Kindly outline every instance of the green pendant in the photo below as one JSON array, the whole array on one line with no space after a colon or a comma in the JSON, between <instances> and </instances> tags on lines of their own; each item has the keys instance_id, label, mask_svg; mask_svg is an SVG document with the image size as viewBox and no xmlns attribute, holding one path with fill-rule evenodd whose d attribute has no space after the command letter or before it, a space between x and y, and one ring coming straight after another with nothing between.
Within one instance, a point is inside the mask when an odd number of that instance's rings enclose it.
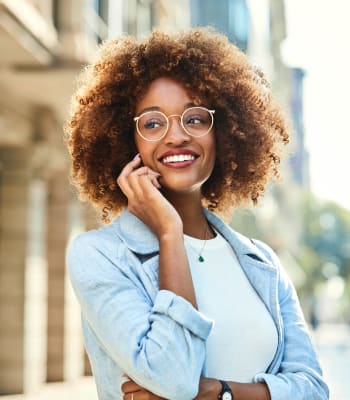
<instances>
[{"instance_id":1,"label":"green pendant","mask_svg":"<svg viewBox=\"0 0 350 400\"><path fill-rule=\"evenodd\" d=\"M204 262L204 257L203 259L202 255L199 255L198 260L200 262Z\"/></svg>"}]
</instances>

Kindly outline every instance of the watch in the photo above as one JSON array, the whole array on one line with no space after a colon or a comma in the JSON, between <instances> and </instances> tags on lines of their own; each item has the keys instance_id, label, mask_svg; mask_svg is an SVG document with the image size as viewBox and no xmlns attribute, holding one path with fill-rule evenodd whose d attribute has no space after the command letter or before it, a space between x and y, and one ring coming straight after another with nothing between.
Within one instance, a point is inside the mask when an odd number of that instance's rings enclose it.
<instances>
[{"instance_id":1,"label":"watch","mask_svg":"<svg viewBox=\"0 0 350 400\"><path fill-rule=\"evenodd\" d=\"M234 400L234 397L230 387L227 382L220 380L218 381L222 384L222 389L218 397L219 400Z\"/></svg>"}]
</instances>

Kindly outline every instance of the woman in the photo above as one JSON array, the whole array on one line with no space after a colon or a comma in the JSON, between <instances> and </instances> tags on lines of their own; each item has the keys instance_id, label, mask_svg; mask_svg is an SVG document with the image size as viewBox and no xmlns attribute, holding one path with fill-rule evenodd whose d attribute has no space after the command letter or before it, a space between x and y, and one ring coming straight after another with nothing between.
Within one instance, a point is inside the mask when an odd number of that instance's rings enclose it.
<instances>
[{"instance_id":1,"label":"woman","mask_svg":"<svg viewBox=\"0 0 350 400\"><path fill-rule=\"evenodd\" d=\"M180 399L266 400L328 399L328 391L292 285L271 249L261 242L250 240L234 231L212 212L223 213L247 201L257 202L270 178L277 176L282 145L289 141L283 118L271 95L263 75L249 65L245 56L222 35L203 28L172 34L157 31L140 43L128 36L102 45L98 61L83 73L66 131L68 145L72 159L72 178L79 190L81 198L90 201L100 209L105 222L120 214L110 225L82 234L74 240L68 251L69 274L81 306L84 336L100 400Z\"/></svg>"}]
</instances>

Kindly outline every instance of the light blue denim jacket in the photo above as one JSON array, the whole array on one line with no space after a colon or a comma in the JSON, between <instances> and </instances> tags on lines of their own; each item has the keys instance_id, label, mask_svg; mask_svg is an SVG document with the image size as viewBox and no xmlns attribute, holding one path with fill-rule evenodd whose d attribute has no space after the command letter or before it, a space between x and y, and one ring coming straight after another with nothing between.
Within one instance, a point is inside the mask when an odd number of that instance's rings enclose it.
<instances>
[{"instance_id":1,"label":"light blue denim jacket","mask_svg":"<svg viewBox=\"0 0 350 400\"><path fill-rule=\"evenodd\" d=\"M127 210L110 225L82 234L73 240L68 251L68 267L70 278L82 309L83 332L100 400L113 400L122 399L121 385L124 372L142 386L164 398L174 400L192 400L196 395L205 358L206 340L211 331L213 322L193 307L189 302L169 291L158 289L158 240L148 227ZM255 376L254 382L265 381L269 388L272 400L320 400L328 399L329 394L312 344L308 333L294 288L271 249L259 241L254 244L248 239L233 230L215 215L204 209L207 218L212 225L232 246L247 277L273 317L278 333L278 348L271 364L266 372Z\"/></svg>"}]
</instances>

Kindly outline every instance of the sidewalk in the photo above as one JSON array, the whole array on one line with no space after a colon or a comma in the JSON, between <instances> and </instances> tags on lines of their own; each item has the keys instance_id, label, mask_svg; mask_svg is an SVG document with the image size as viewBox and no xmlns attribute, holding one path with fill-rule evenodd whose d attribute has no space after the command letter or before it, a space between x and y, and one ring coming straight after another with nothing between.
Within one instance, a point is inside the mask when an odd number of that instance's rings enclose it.
<instances>
[{"instance_id":1,"label":"sidewalk","mask_svg":"<svg viewBox=\"0 0 350 400\"><path fill-rule=\"evenodd\" d=\"M319 352L320 358L326 381L329 385L330 389L330 400L350 400L350 382L349 378L350 364L350 329L349 325L341 324L336 325L328 324L322 324L314 333L314 335Z\"/></svg>"},{"instance_id":2,"label":"sidewalk","mask_svg":"<svg viewBox=\"0 0 350 400\"><path fill-rule=\"evenodd\" d=\"M41 389L35 392L31 393L27 395L18 395L0 396L0 400L71 400L98 400L97 396L94 382L91 377L85 377L83 378L79 378L79 380L69 382L61 383L52 383L44 385Z\"/></svg>"}]
</instances>

